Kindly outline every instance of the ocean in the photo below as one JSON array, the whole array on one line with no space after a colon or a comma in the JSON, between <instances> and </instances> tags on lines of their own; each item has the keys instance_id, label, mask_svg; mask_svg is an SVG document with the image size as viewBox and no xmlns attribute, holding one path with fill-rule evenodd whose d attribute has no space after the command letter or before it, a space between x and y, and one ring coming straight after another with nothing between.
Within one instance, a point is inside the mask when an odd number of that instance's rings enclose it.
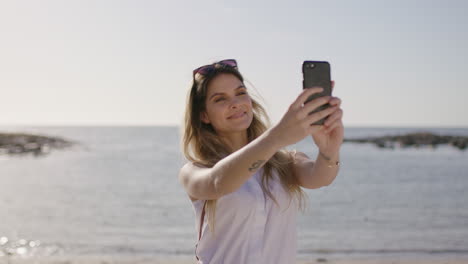
<instances>
[{"instance_id":1,"label":"ocean","mask_svg":"<svg viewBox=\"0 0 468 264\"><path fill-rule=\"evenodd\" d=\"M140 256L192 256L197 237L194 212L189 199L177 179L178 170L185 162L180 150L180 133L177 127L0 127L1 132L27 132L60 137L81 142L79 146L63 150L54 150L48 155L36 157L29 155L12 157L0 154L0 256L6 252L1 245L8 239L24 245L17 253L27 256L107 255ZM447 145L436 147L381 149L371 144L343 143L341 151L341 169L332 185L318 189L305 190L308 196L308 210L298 215L298 257L412 255L440 256L446 254L468 254L468 153ZM354 127L345 129L345 138L388 135L425 131L449 135L468 135L468 128L383 128ZM310 137L290 147L304 152L315 159L317 148Z\"/></svg>"}]
</instances>

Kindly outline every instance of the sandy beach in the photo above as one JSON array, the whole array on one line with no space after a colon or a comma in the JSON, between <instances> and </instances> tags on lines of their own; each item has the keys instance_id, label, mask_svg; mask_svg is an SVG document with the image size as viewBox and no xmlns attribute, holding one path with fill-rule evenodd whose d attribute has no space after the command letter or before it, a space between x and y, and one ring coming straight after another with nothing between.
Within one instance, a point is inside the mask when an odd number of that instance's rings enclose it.
<instances>
[{"instance_id":1,"label":"sandy beach","mask_svg":"<svg viewBox=\"0 0 468 264\"><path fill-rule=\"evenodd\" d=\"M196 263L195 259L190 257L131 257L109 256L83 256L71 257L54 256L52 257L36 257L30 258L16 257L8 259L4 257L0 258L0 264L85 264L170 264L192 264ZM302 259L298 258L297 264L314 264L318 263L341 264L427 264L464 264L468 263L468 256L452 256L447 255L443 256L432 256L428 257L422 256L388 257L384 258L368 257L321 257L306 259Z\"/></svg>"}]
</instances>

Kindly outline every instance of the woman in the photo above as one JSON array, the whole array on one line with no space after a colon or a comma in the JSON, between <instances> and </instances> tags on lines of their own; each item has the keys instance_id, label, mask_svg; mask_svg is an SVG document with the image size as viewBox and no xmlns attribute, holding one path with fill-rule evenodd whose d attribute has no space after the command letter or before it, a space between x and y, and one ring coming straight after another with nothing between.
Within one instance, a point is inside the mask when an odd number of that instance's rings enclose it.
<instances>
[{"instance_id":1,"label":"woman","mask_svg":"<svg viewBox=\"0 0 468 264\"><path fill-rule=\"evenodd\" d=\"M183 151L189 162L182 167L179 173L179 179L192 202L197 217L198 241L195 252L198 263L210 264L227 263L266 263L273 264L296 263L296 213L305 200L302 188L313 189L329 185L335 178L338 172L339 149L343 140L342 110L340 109L341 99L334 97L321 97L304 104L309 95L323 91L320 87L304 89L291 105L278 124L270 128L266 127L267 117L264 110L249 94L235 60L225 60L200 67L193 71L193 83L188 98L183 139ZM283 148L304 139L307 135L311 135L320 153L314 162L303 153L289 152ZM328 102L333 107L308 115L316 108ZM325 125L310 125L327 116Z\"/></svg>"}]
</instances>

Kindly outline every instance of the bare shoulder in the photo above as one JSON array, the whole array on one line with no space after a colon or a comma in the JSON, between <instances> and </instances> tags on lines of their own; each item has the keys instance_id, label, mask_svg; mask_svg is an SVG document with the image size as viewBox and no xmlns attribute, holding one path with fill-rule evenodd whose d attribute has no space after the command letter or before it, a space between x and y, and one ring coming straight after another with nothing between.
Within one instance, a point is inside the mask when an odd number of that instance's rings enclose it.
<instances>
[{"instance_id":1,"label":"bare shoulder","mask_svg":"<svg viewBox=\"0 0 468 264\"><path fill-rule=\"evenodd\" d=\"M192 162L187 162L187 163L183 165L179 172L178 176L179 182L183 185L187 192L187 194L192 201L194 201L199 200L189 194L189 189L192 184L191 183L196 177L197 174L201 171L206 169L208 169L200 165L196 164Z\"/></svg>"},{"instance_id":2,"label":"bare shoulder","mask_svg":"<svg viewBox=\"0 0 468 264\"><path fill-rule=\"evenodd\" d=\"M187 163L183 165L181 169L179 171L179 179L182 180L186 180L186 178L191 176L192 175L197 173L198 171L206 169L206 167L201 166L203 165L196 164L192 162L187 162Z\"/></svg>"},{"instance_id":3,"label":"bare shoulder","mask_svg":"<svg viewBox=\"0 0 468 264\"><path fill-rule=\"evenodd\" d=\"M182 167L179 171L178 177L180 182L181 183L185 186L190 177L199 167L198 167L191 162L187 162L187 163L182 166Z\"/></svg>"}]
</instances>

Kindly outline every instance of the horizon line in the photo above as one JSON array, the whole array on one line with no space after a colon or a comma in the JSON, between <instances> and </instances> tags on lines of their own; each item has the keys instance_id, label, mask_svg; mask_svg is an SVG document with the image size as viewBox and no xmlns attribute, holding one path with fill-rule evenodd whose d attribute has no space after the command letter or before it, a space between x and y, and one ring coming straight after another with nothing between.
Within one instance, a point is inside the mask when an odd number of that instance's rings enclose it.
<instances>
[{"instance_id":1,"label":"horizon line","mask_svg":"<svg viewBox=\"0 0 468 264\"><path fill-rule=\"evenodd\" d=\"M109 124L93 124L87 123L89 124L0 124L0 128L29 127L181 127L181 125L171 124L127 124L123 123ZM468 128L468 125L432 125L428 124L424 125L414 125L392 124L388 125L378 124L351 124L347 125L344 125L344 128L407 128Z\"/></svg>"}]
</instances>

